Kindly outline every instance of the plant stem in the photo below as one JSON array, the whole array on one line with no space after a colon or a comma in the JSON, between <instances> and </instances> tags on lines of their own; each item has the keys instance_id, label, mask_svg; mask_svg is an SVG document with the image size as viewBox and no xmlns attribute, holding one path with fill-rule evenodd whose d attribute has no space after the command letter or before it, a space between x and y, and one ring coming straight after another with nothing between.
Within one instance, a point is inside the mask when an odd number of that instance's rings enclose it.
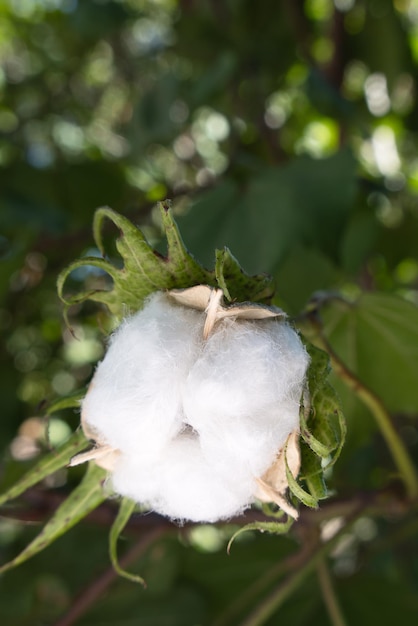
<instances>
[{"instance_id":1,"label":"plant stem","mask_svg":"<svg viewBox=\"0 0 418 626\"><path fill-rule=\"evenodd\" d=\"M331 622L333 626L346 626L346 622L343 616L335 591L332 582L331 576L326 562L326 558L324 556L318 563L316 568L317 570L318 578L324 602L326 606Z\"/></svg>"},{"instance_id":2,"label":"plant stem","mask_svg":"<svg viewBox=\"0 0 418 626\"><path fill-rule=\"evenodd\" d=\"M269 595L263 600L239 626L262 626L277 610L292 593L315 568L318 564L347 531L357 517L357 511L351 518L347 524L326 543L321 544L306 563L295 571L286 579ZM343 623L337 625L342 626Z\"/></svg>"},{"instance_id":3,"label":"plant stem","mask_svg":"<svg viewBox=\"0 0 418 626\"><path fill-rule=\"evenodd\" d=\"M358 378L345 364L336 353L333 349L323 331L318 319L311 316L309 318L316 331L315 340L316 345L328 353L335 373L357 396L368 408L374 417L378 426L379 427L401 476L406 488L409 497L414 500L418 495L418 476L414 465L402 440L394 428L390 415L380 399L367 387Z\"/></svg>"}]
</instances>

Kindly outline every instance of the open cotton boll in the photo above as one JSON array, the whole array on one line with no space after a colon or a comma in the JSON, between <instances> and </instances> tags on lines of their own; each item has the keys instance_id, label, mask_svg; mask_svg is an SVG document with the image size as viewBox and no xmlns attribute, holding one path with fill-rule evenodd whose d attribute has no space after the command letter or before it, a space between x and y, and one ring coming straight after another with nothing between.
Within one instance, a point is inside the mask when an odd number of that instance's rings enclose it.
<instances>
[{"instance_id":1,"label":"open cotton boll","mask_svg":"<svg viewBox=\"0 0 418 626\"><path fill-rule=\"evenodd\" d=\"M110 482L116 492L173 519L200 522L213 522L240 514L258 497L265 501L270 497L292 516L298 515L283 497L287 484L283 462L278 477L273 469L291 432L297 436L299 425L299 404L309 358L297 334L283 319L284 314L278 310L248 303L228 308L222 304L222 291L202 286L181 293L182 302L160 292L151 296L140 312L125 321L112 337L108 351L96 371L88 393L82 404L82 421L86 434L96 434L97 447L80 455L82 461L93 459L111 472ZM295 439L296 461L292 465L296 475L299 467L298 447ZM274 474L270 481L267 469Z\"/></svg>"},{"instance_id":2,"label":"open cotton boll","mask_svg":"<svg viewBox=\"0 0 418 626\"><path fill-rule=\"evenodd\" d=\"M203 326L202 316L197 312L171 303L163 293L157 293L152 296L141 311L125 321L112 337L109 348L103 360L98 366L88 393L82 404L82 418L88 427L99 434L101 440L124 452L152 456L159 453L162 448L182 427L181 387L198 350Z\"/></svg>"}]
</instances>

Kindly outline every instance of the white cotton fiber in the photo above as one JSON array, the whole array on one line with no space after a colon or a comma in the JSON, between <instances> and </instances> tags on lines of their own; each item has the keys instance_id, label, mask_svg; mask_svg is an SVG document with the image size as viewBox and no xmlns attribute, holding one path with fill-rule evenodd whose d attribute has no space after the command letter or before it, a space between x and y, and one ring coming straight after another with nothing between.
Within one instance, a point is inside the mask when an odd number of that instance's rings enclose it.
<instances>
[{"instance_id":1,"label":"white cotton fiber","mask_svg":"<svg viewBox=\"0 0 418 626\"><path fill-rule=\"evenodd\" d=\"M88 393L82 404L83 422L95 432L100 443L110 445L121 452L115 465L111 481L115 491L174 519L210 522L238 515L253 502L257 481L271 465L290 434L299 428L299 403L309 358L296 332L284 321L275 319L253 320L226 318L217 322L206 340L202 338L206 313L173 303L166 294L158 293L149 299L143 310L125 321L112 337L108 351L97 369Z\"/></svg>"},{"instance_id":2,"label":"white cotton fiber","mask_svg":"<svg viewBox=\"0 0 418 626\"><path fill-rule=\"evenodd\" d=\"M227 518L239 513L251 503L255 487L253 483L242 484L237 482L235 478L223 475L215 471L205 459L197 437L186 434L174 439L158 462L151 464L143 464L140 460L121 458L117 464L113 473L112 482L116 492L148 505L154 511L178 520L183 520L211 522Z\"/></svg>"},{"instance_id":3,"label":"white cotton fiber","mask_svg":"<svg viewBox=\"0 0 418 626\"><path fill-rule=\"evenodd\" d=\"M88 393L82 404L82 417L92 429L100 433L103 440L123 452L153 456L160 453L162 448L182 427L182 410L181 397L183 382L195 358L203 325L202 317L198 312L171 304L164 294L158 293L151 297L144 309L124 322L111 338L110 346L103 361L99 365Z\"/></svg>"},{"instance_id":4,"label":"white cotton fiber","mask_svg":"<svg viewBox=\"0 0 418 626\"><path fill-rule=\"evenodd\" d=\"M274 320L255 321L227 320L220 322L216 331L209 338L204 350L193 366L187 379L184 398L185 415L188 423L199 432L203 449L208 459L218 466L231 462L257 476L264 472L271 464L277 451L282 447L291 431L298 427L300 395L308 360L307 355L296 333L285 322Z\"/></svg>"}]
</instances>

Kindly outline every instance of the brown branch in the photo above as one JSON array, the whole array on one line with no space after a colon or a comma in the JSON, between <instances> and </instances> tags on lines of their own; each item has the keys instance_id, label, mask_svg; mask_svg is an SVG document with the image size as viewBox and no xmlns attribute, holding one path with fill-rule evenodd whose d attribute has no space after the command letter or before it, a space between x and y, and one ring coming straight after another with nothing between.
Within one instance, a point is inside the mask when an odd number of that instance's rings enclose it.
<instances>
[{"instance_id":1,"label":"brown branch","mask_svg":"<svg viewBox=\"0 0 418 626\"><path fill-rule=\"evenodd\" d=\"M94 605L101 596L118 577L117 573L113 567L109 567L99 577L92 580L75 599L73 604L65 615L60 618L53 626L71 626ZM120 560L120 566L124 569L139 559L153 543L167 533L167 528L161 527L157 527L151 530L136 543Z\"/></svg>"},{"instance_id":2,"label":"brown branch","mask_svg":"<svg viewBox=\"0 0 418 626\"><path fill-rule=\"evenodd\" d=\"M312 37L310 29L310 25L304 13L303 0L284 0L283 6L288 18L289 25L293 30L296 42L304 59L311 64L314 64L310 49L310 45Z\"/></svg>"},{"instance_id":3,"label":"brown branch","mask_svg":"<svg viewBox=\"0 0 418 626\"><path fill-rule=\"evenodd\" d=\"M395 482L383 489L375 491L358 491L354 494L339 498L335 498L322 502L320 508L315 510L304 507L300 509L300 517L295 527L311 527L337 516L348 516L359 506L367 508L369 515L397 517L402 518L411 509L411 503L405 496L400 482ZM68 493L32 488L22 495L17 505L9 506L3 506L0 510L2 517L30 524L45 523L67 497ZM153 528L177 528L175 524L168 519L155 513L142 514L138 513L132 516L126 528L133 533L142 532L146 529ZM117 511L117 505L110 500L102 504L85 518L89 523L108 528L113 524ZM232 524L244 525L256 521L272 521L269 517L257 509L249 509L245 513L226 522L220 522L219 525ZM186 523L183 527L188 528L196 525L192 523Z\"/></svg>"},{"instance_id":4,"label":"brown branch","mask_svg":"<svg viewBox=\"0 0 418 626\"><path fill-rule=\"evenodd\" d=\"M324 67L323 72L329 83L331 85L338 91L340 90L343 80L346 62L345 55L345 38L344 15L341 11L334 9L330 32L330 37L333 43L333 56L330 62Z\"/></svg>"}]
</instances>

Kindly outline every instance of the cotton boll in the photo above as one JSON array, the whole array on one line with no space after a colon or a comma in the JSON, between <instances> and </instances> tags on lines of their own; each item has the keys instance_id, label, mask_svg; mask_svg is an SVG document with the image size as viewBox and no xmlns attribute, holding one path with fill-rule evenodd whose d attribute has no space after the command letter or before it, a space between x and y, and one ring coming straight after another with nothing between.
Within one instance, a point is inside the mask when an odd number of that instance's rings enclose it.
<instances>
[{"instance_id":1,"label":"cotton boll","mask_svg":"<svg viewBox=\"0 0 418 626\"><path fill-rule=\"evenodd\" d=\"M83 420L108 443L124 452L152 457L159 454L164 446L182 427L181 387L198 349L203 326L202 316L198 312L170 303L164 294L158 293L151 297L143 310L125 321L114 334L104 359L98 366L88 393L82 404Z\"/></svg>"},{"instance_id":2,"label":"cotton boll","mask_svg":"<svg viewBox=\"0 0 418 626\"><path fill-rule=\"evenodd\" d=\"M150 297L141 311L124 322L113 336L107 353L97 369L88 393L82 404L82 420L87 432L95 432L99 446L107 444L117 452L110 482L116 492L173 519L201 522L212 522L238 515L253 502L259 485L257 481L272 465L291 432L297 431L299 424L299 405L308 359L306 352L297 335L285 322L272 319L252 321L225 316L221 320L214 309L206 312L213 325L205 325L206 313L174 303L165 294L159 293ZM208 299L213 307L220 306L220 299Z\"/></svg>"}]
</instances>

